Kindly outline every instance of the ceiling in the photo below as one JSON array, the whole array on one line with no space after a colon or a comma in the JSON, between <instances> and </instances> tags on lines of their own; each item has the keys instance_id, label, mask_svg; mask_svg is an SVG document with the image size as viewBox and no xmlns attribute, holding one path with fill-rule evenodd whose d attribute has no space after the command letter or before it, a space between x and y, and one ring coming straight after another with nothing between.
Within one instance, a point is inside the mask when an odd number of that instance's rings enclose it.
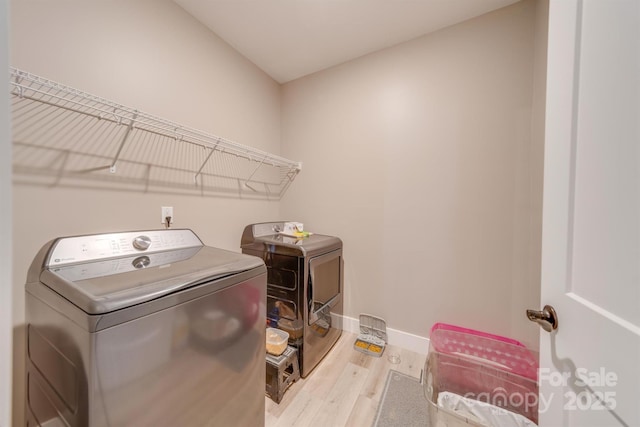
<instances>
[{"instance_id":1,"label":"ceiling","mask_svg":"<svg viewBox=\"0 0 640 427\"><path fill-rule=\"evenodd\" d=\"M277 81L283 83L316 72L361 56L420 36L511 4L520 0L173 0L180 6Z\"/></svg>"}]
</instances>

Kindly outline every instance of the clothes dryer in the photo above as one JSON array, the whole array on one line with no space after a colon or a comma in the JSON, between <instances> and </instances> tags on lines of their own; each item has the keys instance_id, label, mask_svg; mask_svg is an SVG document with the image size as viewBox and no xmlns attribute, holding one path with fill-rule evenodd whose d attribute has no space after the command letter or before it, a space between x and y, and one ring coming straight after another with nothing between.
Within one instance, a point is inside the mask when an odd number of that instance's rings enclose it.
<instances>
[{"instance_id":1,"label":"clothes dryer","mask_svg":"<svg viewBox=\"0 0 640 427\"><path fill-rule=\"evenodd\" d=\"M330 350L342 333L343 295L343 275L342 242L338 237L316 234L301 238L293 237L283 234L284 222L270 222L249 225L245 227L241 241L241 252L259 257L264 261L267 268L267 312L271 322L277 323L277 327L290 333L289 344L298 349L301 376L305 378Z\"/></svg>"}]
</instances>

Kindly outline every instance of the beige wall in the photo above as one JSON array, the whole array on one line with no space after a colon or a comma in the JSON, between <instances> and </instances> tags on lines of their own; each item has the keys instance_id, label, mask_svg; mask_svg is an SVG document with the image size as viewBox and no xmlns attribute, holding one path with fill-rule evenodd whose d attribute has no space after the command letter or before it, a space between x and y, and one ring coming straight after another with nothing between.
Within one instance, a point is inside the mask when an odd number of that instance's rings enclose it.
<instances>
[{"instance_id":1,"label":"beige wall","mask_svg":"<svg viewBox=\"0 0 640 427\"><path fill-rule=\"evenodd\" d=\"M434 322L447 322L510 336L537 348L538 330L523 316L526 308L539 306L539 268L542 165L542 139L533 109L534 73L545 67L534 68L535 45L544 47L544 40L535 40L536 14L536 1L529 0L287 84L283 86L283 156L304 160L303 174L282 200L282 216L304 222L307 230L342 236L345 247L345 315L356 318L361 312L385 317L388 327L426 337ZM537 79L535 92L544 91Z\"/></svg>"},{"instance_id":2,"label":"beige wall","mask_svg":"<svg viewBox=\"0 0 640 427\"><path fill-rule=\"evenodd\" d=\"M54 1L18 0L11 3L11 65L151 114L277 154L280 150L280 86L169 0ZM100 191L15 185L13 203L14 260L13 301L16 346L14 350L14 425L23 425L24 287L26 271L37 250L47 241L58 236L132 229L160 228L160 206L174 206L175 226L192 228L207 244L238 251L241 234L245 224L279 218L279 203L218 198L132 192Z\"/></svg>"},{"instance_id":3,"label":"beige wall","mask_svg":"<svg viewBox=\"0 0 640 427\"><path fill-rule=\"evenodd\" d=\"M304 162L303 170L280 203L144 193L13 186L13 244L14 404L14 425L22 425L23 406L24 310L23 288L26 271L36 251L48 240L62 235L158 227L160 206L174 206L177 226L193 228L207 244L236 250L244 224L281 218L303 221L307 229L341 236L345 242L346 315L355 317L364 312L386 317L390 327L425 337L434 321L455 323L512 336L537 347L537 329L524 320L524 309L539 306L539 268L542 167L543 92L545 11L535 7L546 2L529 0L467 22L280 87L169 0L56 1L18 0L11 3L11 65L167 119Z\"/></svg>"}]
</instances>

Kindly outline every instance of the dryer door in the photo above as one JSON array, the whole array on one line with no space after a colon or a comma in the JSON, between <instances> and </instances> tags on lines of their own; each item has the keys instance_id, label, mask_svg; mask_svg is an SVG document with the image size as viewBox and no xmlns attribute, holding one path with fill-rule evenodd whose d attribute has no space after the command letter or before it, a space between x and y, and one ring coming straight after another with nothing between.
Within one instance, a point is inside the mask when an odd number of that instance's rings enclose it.
<instances>
[{"instance_id":1,"label":"dryer door","mask_svg":"<svg viewBox=\"0 0 640 427\"><path fill-rule=\"evenodd\" d=\"M332 252L315 257L309 259L309 270L307 295L308 315L308 324L311 325L323 319L330 325L330 313L331 309L338 301L342 287L342 250L337 250Z\"/></svg>"}]
</instances>

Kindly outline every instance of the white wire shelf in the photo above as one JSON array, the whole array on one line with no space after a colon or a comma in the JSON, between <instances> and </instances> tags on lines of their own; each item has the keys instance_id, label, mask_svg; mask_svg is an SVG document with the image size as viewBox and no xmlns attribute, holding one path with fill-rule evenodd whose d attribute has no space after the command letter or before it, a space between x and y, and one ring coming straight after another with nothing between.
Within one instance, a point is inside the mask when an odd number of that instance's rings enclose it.
<instances>
[{"instance_id":1,"label":"white wire shelf","mask_svg":"<svg viewBox=\"0 0 640 427\"><path fill-rule=\"evenodd\" d=\"M52 81L12 67L10 73L10 91L12 102L13 168L15 181L33 184L127 189L135 191L192 193L200 195L276 199L280 199L301 169L301 164L273 154L177 124Z\"/></svg>"}]
</instances>

